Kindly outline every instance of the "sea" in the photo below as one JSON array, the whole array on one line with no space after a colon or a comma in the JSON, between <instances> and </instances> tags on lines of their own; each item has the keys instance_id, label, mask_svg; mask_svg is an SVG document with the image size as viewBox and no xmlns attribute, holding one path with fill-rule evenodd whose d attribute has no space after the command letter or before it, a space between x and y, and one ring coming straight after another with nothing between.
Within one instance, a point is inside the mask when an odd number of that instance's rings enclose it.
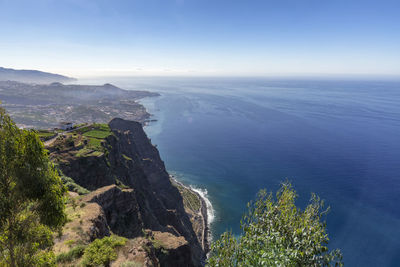
<instances>
[{"instance_id":1,"label":"sea","mask_svg":"<svg viewBox=\"0 0 400 267\"><path fill-rule=\"evenodd\" d=\"M169 172L179 180L201 192L213 204L209 208L210 225L214 241L223 231L231 231L236 235L240 235L240 221L248 202L255 199L260 188L275 193L283 181L290 181L298 194L297 205L304 209L310 199L312 193L316 193L330 210L326 218L330 249L339 248L342 252L345 266L400 266L400 80L297 78L229 78L130 77L126 78L109 78L105 81L129 90L147 90L160 93L159 97L145 98L140 101L152 115L152 121L144 128L153 143L157 146Z\"/></svg>"}]
</instances>

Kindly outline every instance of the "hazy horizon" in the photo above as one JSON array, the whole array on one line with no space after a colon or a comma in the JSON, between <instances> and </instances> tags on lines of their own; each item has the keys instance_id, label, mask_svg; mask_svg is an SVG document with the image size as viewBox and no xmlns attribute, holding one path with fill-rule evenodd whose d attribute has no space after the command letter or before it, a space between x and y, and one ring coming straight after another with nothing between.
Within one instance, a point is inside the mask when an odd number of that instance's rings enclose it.
<instances>
[{"instance_id":1,"label":"hazy horizon","mask_svg":"<svg viewBox=\"0 0 400 267\"><path fill-rule=\"evenodd\" d=\"M0 46L1 66L18 69L36 69L76 77L101 76L322 76L353 75L400 76L400 51L398 47L400 40L400 3L391 0L375 1L310 1L306 3L294 0L282 1L200 1L178 0L124 1L62 0L14 1L0 0L0 32L2 39Z\"/></svg>"}]
</instances>

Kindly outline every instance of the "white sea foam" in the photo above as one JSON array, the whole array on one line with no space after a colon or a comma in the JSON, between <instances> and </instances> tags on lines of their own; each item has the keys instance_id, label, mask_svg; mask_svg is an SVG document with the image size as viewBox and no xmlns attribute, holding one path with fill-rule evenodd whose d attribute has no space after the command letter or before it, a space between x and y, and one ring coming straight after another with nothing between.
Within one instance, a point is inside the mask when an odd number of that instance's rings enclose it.
<instances>
[{"instance_id":1,"label":"white sea foam","mask_svg":"<svg viewBox=\"0 0 400 267\"><path fill-rule=\"evenodd\" d=\"M210 226L210 224L214 221L215 217L215 210L214 210L211 202L208 197L208 193L207 189L203 189L194 187L195 186L190 186L190 189L199 194L204 200L206 204L207 208L207 221L209 228Z\"/></svg>"},{"instance_id":2,"label":"white sea foam","mask_svg":"<svg viewBox=\"0 0 400 267\"><path fill-rule=\"evenodd\" d=\"M215 211L211 202L208 197L208 193L207 189L199 188L192 185L188 185L188 186L184 184L177 179L177 177L182 177L182 174L175 172L171 172L169 173L173 173L170 177L172 180L181 185L191 190L199 195L204 201L206 205L207 212L207 216L208 236L208 242L212 242L211 225L215 219Z\"/></svg>"}]
</instances>

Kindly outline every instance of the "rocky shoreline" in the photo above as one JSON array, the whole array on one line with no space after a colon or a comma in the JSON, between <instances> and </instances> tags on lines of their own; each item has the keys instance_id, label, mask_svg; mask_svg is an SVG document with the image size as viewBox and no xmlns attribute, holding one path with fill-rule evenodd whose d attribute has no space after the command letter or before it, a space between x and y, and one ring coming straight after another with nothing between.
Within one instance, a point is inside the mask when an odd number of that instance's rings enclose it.
<instances>
[{"instance_id":1,"label":"rocky shoreline","mask_svg":"<svg viewBox=\"0 0 400 267\"><path fill-rule=\"evenodd\" d=\"M210 249L211 233L209 226L208 210L206 201L203 196L194 190L189 186L186 185L181 182L178 181L174 176L170 175L170 178L172 182L181 186L197 196L201 204L200 210L198 214L201 218L202 229L201 233L200 242L202 247L206 254L208 253Z\"/></svg>"}]
</instances>

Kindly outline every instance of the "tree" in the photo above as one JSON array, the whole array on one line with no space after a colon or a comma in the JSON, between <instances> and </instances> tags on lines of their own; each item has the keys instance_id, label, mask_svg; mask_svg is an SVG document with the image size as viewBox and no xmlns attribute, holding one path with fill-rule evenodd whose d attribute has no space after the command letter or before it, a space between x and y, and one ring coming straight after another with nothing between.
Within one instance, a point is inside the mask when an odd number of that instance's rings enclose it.
<instances>
[{"instance_id":1,"label":"tree","mask_svg":"<svg viewBox=\"0 0 400 267\"><path fill-rule=\"evenodd\" d=\"M50 161L42 143L34 131L22 130L18 128L4 110L0 107L0 266L48 266L54 264L54 256L50 249L53 243L53 231L59 230L66 220L64 200L65 189L57 172Z\"/></svg>"},{"instance_id":2,"label":"tree","mask_svg":"<svg viewBox=\"0 0 400 267\"><path fill-rule=\"evenodd\" d=\"M231 232L226 232L211 245L211 255L208 261L208 266L334 266L342 266L342 256L339 250L329 252L327 246L329 240L326 231L326 223L322 219L328 211L323 209L324 203L313 193L309 204L303 212L295 206L297 196L290 183L285 182L276 195L276 201L271 193L267 194L265 190L260 191L256 201L248 204L249 211L244 216L241 222L242 235L236 239Z\"/></svg>"}]
</instances>

